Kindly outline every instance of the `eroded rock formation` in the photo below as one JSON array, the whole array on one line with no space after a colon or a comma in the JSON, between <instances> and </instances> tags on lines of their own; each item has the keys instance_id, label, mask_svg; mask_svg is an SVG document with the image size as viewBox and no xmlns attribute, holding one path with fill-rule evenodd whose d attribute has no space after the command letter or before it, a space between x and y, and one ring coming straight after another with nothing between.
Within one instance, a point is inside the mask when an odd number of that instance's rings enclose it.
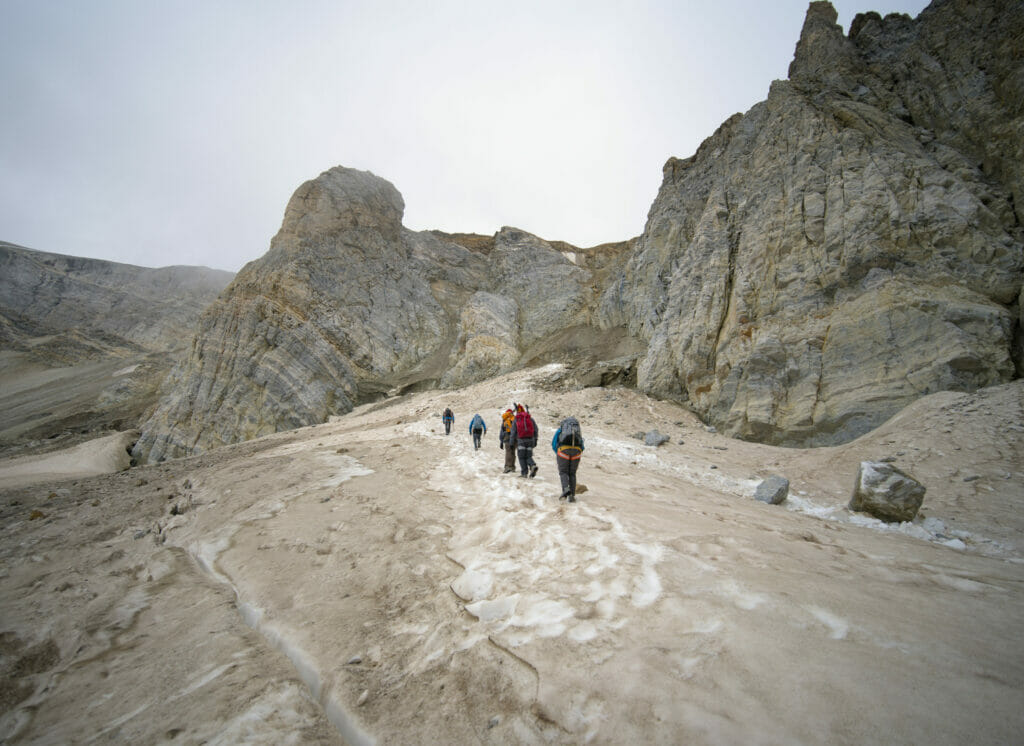
<instances>
[{"instance_id":1,"label":"eroded rock formation","mask_svg":"<svg viewBox=\"0 0 1024 746\"><path fill-rule=\"evenodd\" d=\"M519 229L505 228L492 239L408 231L402 227L403 200L392 184L370 173L337 167L300 186L288 204L282 226L264 257L248 265L203 316L189 356L167 380L164 398L136 446L136 454L155 460L196 452L274 432L315 423L389 391L418 385L459 385L479 381L524 364L524 352L575 324L589 324L593 293L591 272L576 265L577 257Z\"/></svg>"},{"instance_id":2,"label":"eroded rock formation","mask_svg":"<svg viewBox=\"0 0 1024 746\"><path fill-rule=\"evenodd\" d=\"M1024 10L1017 2L936 2L919 17L861 15L844 38L830 3L811 4L788 80L774 82L767 100L727 121L690 159L670 159L645 229L621 279L602 296L600 320L609 325L623 324L650 343L638 371L638 386L649 393L685 400L711 423L734 436L786 444L842 443L873 428L918 396L940 390L971 390L1014 377L1013 338L1023 256L1020 220L1021 150L1024 137L1019 67Z\"/></svg>"},{"instance_id":3,"label":"eroded rock formation","mask_svg":"<svg viewBox=\"0 0 1024 746\"><path fill-rule=\"evenodd\" d=\"M411 232L401 227L403 200L391 184L370 174L337 167L299 187L266 256L246 267L203 318L189 358L174 373L137 449L151 459L172 457L324 419L372 397L418 385L460 386L535 362L572 362L577 385L623 379L654 395L686 401L704 420L733 436L789 445L836 444L863 434L923 394L941 390L972 390L1014 378L1020 369L1024 186L1024 82L1019 73L1024 6L1005 0L933 3L920 17L860 15L844 37L830 3L811 3L787 81L775 81L765 101L729 119L688 159L670 158L643 234L633 241L581 250L506 227L492 237Z\"/></svg>"}]
</instances>

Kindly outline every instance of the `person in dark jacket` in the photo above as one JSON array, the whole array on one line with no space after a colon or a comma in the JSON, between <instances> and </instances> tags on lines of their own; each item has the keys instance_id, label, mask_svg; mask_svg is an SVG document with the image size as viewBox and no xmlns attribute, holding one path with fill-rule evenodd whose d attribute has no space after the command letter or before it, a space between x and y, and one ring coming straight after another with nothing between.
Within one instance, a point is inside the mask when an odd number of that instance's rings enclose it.
<instances>
[{"instance_id":1,"label":"person in dark jacket","mask_svg":"<svg viewBox=\"0 0 1024 746\"><path fill-rule=\"evenodd\" d=\"M453 413L450 408L446 408L442 416L442 420L444 424L445 430L446 435L450 434L450 431L455 418Z\"/></svg>"},{"instance_id":2,"label":"person in dark jacket","mask_svg":"<svg viewBox=\"0 0 1024 746\"><path fill-rule=\"evenodd\" d=\"M502 425L499 437L499 447L505 451L505 460L503 473L515 472L516 464L517 444L516 433L514 425L514 409L508 408L502 416Z\"/></svg>"},{"instance_id":3,"label":"person in dark jacket","mask_svg":"<svg viewBox=\"0 0 1024 746\"><path fill-rule=\"evenodd\" d=\"M584 441L580 433L579 425L575 418L570 417L563 420L559 428L555 433L552 440L552 449L556 455L557 467L561 483L562 491L560 498L575 503L576 481L576 474L584 447Z\"/></svg>"},{"instance_id":4,"label":"person in dark jacket","mask_svg":"<svg viewBox=\"0 0 1024 746\"><path fill-rule=\"evenodd\" d=\"M538 471L538 467L533 458L533 450L536 446L539 432L535 421L530 414L528 408L521 404L517 404L515 418L513 426L516 430L517 440L517 451L521 472L520 477L534 477Z\"/></svg>"},{"instance_id":5,"label":"person in dark jacket","mask_svg":"<svg viewBox=\"0 0 1024 746\"><path fill-rule=\"evenodd\" d=\"M472 419L469 426L469 431L473 438L474 446L474 450L479 449L482 435L486 433L486 426L481 416L477 412Z\"/></svg>"}]
</instances>

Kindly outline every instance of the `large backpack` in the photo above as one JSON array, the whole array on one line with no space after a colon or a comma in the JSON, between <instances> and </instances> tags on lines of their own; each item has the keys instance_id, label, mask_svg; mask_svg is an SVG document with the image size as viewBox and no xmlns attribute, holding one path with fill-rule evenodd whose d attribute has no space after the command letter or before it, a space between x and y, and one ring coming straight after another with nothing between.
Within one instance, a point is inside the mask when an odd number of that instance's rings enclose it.
<instances>
[{"instance_id":1,"label":"large backpack","mask_svg":"<svg viewBox=\"0 0 1024 746\"><path fill-rule=\"evenodd\" d=\"M516 413L515 422L518 440L526 440L535 437L536 432L533 420L529 413L525 411Z\"/></svg>"},{"instance_id":2,"label":"large backpack","mask_svg":"<svg viewBox=\"0 0 1024 746\"><path fill-rule=\"evenodd\" d=\"M570 416L562 420L560 427L560 433L558 441L558 446L564 446L579 447L582 441L581 429L578 420L574 417Z\"/></svg>"}]
</instances>

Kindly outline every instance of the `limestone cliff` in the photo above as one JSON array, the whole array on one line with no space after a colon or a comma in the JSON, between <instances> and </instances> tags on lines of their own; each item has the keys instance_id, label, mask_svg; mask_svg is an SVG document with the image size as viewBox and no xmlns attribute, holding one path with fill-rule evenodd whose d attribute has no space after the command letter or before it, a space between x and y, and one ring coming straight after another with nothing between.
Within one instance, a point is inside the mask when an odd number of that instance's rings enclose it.
<instances>
[{"instance_id":1,"label":"limestone cliff","mask_svg":"<svg viewBox=\"0 0 1024 746\"><path fill-rule=\"evenodd\" d=\"M401 226L404 201L392 184L370 173L337 167L302 185L290 200L280 229L265 256L247 265L202 318L188 358L169 377L160 406L145 427L135 453L152 461L195 452L285 429L318 422L386 392L416 385L462 385L522 366L524 350L574 324L589 324L593 293L590 272L576 265L577 257L527 233L509 228L484 241L430 232L410 232Z\"/></svg>"},{"instance_id":2,"label":"limestone cliff","mask_svg":"<svg viewBox=\"0 0 1024 746\"><path fill-rule=\"evenodd\" d=\"M460 386L539 361L565 360L575 383L632 382L651 394L688 402L702 417L733 436L785 444L833 444L862 435L923 394L941 390L971 390L1013 379L1021 364L1024 173L1024 77L1021 73L1024 5L1006 0L934 2L920 17L859 15L845 37L828 2L811 3L787 81L775 81L766 100L728 120L688 159L670 158L642 235L636 240L582 250L507 227L489 236L409 231L402 226L403 199L391 184L369 173L336 167L298 188L266 256L248 265L202 318L188 358L174 372L135 452L154 461L317 421L383 394L421 386Z\"/></svg>"},{"instance_id":3,"label":"limestone cliff","mask_svg":"<svg viewBox=\"0 0 1024 746\"><path fill-rule=\"evenodd\" d=\"M1013 341L1024 254L1020 221L1024 135L1020 67L1024 5L1002 2L936 2L919 17L861 15L844 38L830 3L812 2L787 80L774 82L767 100L725 122L690 159L670 159L643 234L621 277L601 297L600 319L607 325L625 324L650 345L638 368L638 386L649 393L685 400L711 423L738 437L788 444L841 443L870 430L918 396L940 390L971 390L1014 377Z\"/></svg>"}]
</instances>

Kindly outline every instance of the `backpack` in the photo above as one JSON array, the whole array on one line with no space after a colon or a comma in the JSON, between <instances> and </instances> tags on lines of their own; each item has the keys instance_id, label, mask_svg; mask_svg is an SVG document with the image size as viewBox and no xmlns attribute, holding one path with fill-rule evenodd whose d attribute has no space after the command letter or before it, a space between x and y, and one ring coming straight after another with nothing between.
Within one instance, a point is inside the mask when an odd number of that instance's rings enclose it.
<instances>
[{"instance_id":1,"label":"backpack","mask_svg":"<svg viewBox=\"0 0 1024 746\"><path fill-rule=\"evenodd\" d=\"M558 441L558 445L563 446L579 447L582 440L581 430L578 420L574 417L568 417L562 420L560 427L560 433Z\"/></svg>"},{"instance_id":2,"label":"backpack","mask_svg":"<svg viewBox=\"0 0 1024 746\"><path fill-rule=\"evenodd\" d=\"M517 438L521 440L526 440L534 437L536 432L534 421L528 412L523 411L517 413L515 417L515 422L517 434Z\"/></svg>"}]
</instances>

